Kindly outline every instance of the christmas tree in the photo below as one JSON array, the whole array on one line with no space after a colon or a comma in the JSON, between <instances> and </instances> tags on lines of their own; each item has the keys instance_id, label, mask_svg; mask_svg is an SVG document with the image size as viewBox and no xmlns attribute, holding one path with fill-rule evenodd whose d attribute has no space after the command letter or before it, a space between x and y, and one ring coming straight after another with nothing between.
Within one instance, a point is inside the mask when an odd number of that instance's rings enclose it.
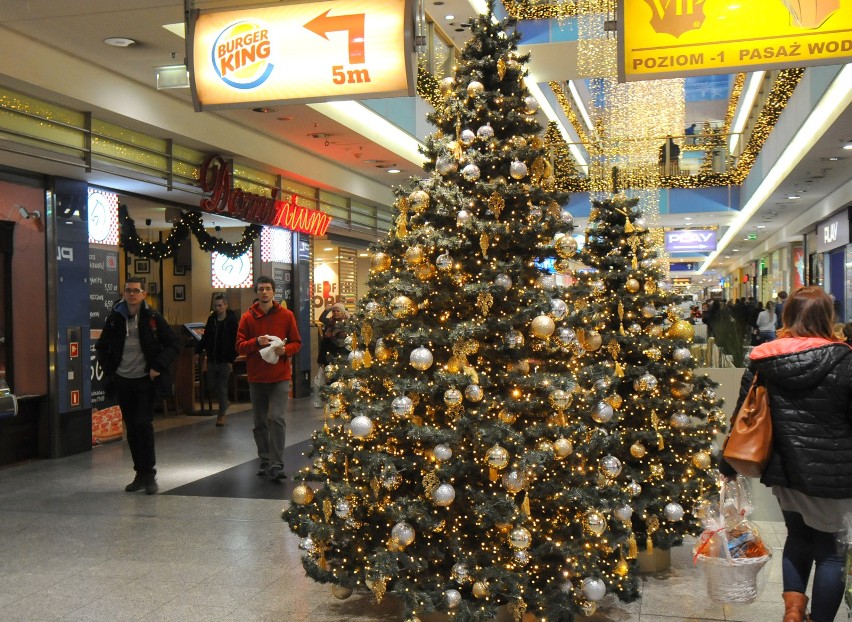
<instances>
[{"instance_id":1,"label":"christmas tree","mask_svg":"<svg viewBox=\"0 0 852 622\"><path fill-rule=\"evenodd\" d=\"M715 394L716 384L705 376L694 374L695 365L689 345L694 333L667 281L668 261L658 253L659 247L634 199L617 198L592 204L581 261L592 269L579 272L566 297L573 312L565 319L562 339L573 339L576 358L572 369L579 388L575 391L574 414L581 417L588 412L598 427L618 439L619 480L630 496L629 507L623 508L640 548L668 548L681 543L683 535L701 531L695 514L700 511L699 498L716 487L710 451L725 415Z\"/></svg>"},{"instance_id":2,"label":"christmas tree","mask_svg":"<svg viewBox=\"0 0 852 622\"><path fill-rule=\"evenodd\" d=\"M313 468L304 474L283 517L302 539L304 568L312 579L333 584L332 593L343 599L354 589L369 587L379 600L388 592L400 600L408 620L431 611L450 611L457 620L488 620L504 604L516 620L533 616L555 621L593 613L597 602L608 592L630 601L638 594L633 562L628 559L632 540L630 497L618 456L625 446L614 425L603 425L576 409L578 391L607 392L575 382L577 341L569 327L562 279L552 271L565 272L578 249L564 193L555 191L552 162L535 115L539 106L523 84L527 57L518 55L514 19L495 24L490 13L476 19L454 77L441 81L441 102L429 119L438 129L425 143L429 177L398 193L396 226L373 253L369 290L353 317L349 357L326 369L330 379L325 426L313 437Z\"/></svg>"}]
</instances>

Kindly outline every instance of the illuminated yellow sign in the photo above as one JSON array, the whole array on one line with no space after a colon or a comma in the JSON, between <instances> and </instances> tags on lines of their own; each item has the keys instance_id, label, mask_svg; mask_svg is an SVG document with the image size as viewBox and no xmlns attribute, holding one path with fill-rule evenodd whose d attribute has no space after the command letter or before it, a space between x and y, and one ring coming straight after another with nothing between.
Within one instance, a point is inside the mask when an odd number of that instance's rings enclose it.
<instances>
[{"instance_id":1,"label":"illuminated yellow sign","mask_svg":"<svg viewBox=\"0 0 852 622\"><path fill-rule=\"evenodd\" d=\"M761 69L824 64L843 64L852 58L852 0L625 0L619 3L619 72L621 81L641 80L701 74L728 73Z\"/></svg>"},{"instance_id":2,"label":"illuminated yellow sign","mask_svg":"<svg viewBox=\"0 0 852 622\"><path fill-rule=\"evenodd\" d=\"M187 46L196 109L239 107L265 103L288 103L383 96L411 96L414 90L410 0L330 1L215 12L193 12Z\"/></svg>"}]
</instances>

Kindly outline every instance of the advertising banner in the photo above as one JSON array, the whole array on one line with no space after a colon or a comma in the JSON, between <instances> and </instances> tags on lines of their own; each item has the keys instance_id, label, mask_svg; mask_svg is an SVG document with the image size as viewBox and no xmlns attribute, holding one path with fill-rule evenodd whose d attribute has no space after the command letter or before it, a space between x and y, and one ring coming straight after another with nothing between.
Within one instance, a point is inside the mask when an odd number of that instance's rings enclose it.
<instances>
[{"instance_id":1,"label":"advertising banner","mask_svg":"<svg viewBox=\"0 0 852 622\"><path fill-rule=\"evenodd\" d=\"M652 79L825 64L842 64L852 59L852 0L751 0L734 3L723 0L626 0L618 3L619 55L619 76L621 81Z\"/></svg>"},{"instance_id":2,"label":"advertising banner","mask_svg":"<svg viewBox=\"0 0 852 622\"><path fill-rule=\"evenodd\" d=\"M666 252L711 252L715 250L717 245L716 230L696 229L698 230L684 229L665 231L665 248Z\"/></svg>"},{"instance_id":3,"label":"advertising banner","mask_svg":"<svg viewBox=\"0 0 852 622\"><path fill-rule=\"evenodd\" d=\"M243 107L266 103L288 103L373 97L412 96L414 92L414 59L410 0L332 0L325 2L280 5L215 12L193 12L187 42L192 91L196 109Z\"/></svg>"}]
</instances>

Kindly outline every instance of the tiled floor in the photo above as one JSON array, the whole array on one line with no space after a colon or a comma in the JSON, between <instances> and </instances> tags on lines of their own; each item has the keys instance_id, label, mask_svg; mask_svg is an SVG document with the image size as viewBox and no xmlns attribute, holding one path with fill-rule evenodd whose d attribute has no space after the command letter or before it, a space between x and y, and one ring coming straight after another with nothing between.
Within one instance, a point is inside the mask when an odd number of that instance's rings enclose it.
<instances>
[{"instance_id":1,"label":"tiled floor","mask_svg":"<svg viewBox=\"0 0 852 622\"><path fill-rule=\"evenodd\" d=\"M387 598L380 607L370 595L335 601L327 588L305 578L299 562L298 538L289 533L279 514L286 501L127 494L122 487L132 479L131 460L125 443L112 443L87 453L57 460L35 461L0 469L0 618L3 622L32 621L164 622L229 621L331 622L336 621L380 622L402 620L399 610ZM708 602L700 574L691 564L690 550L686 547L673 551L671 569L657 575L642 575L642 599L628 605L605 599L589 622L658 622L720 620L751 622L778 621L782 616L779 554L769 572L767 585L755 604L736 606ZM160 488L165 491L255 458L250 415L230 416L228 426L215 429L213 418L193 417L158 419L157 447ZM295 401L288 417L288 445L306 440L319 419L320 410L311 409L309 398ZM777 549L783 541L783 524L765 521L761 526L770 544ZM835 620L847 620L845 608Z\"/></svg>"}]
</instances>

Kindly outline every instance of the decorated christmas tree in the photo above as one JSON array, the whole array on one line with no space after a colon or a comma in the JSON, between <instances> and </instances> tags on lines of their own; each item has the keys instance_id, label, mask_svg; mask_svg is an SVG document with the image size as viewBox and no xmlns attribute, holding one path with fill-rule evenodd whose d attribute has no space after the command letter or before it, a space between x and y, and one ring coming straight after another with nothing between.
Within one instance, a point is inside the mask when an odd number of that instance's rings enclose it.
<instances>
[{"instance_id":1,"label":"decorated christmas tree","mask_svg":"<svg viewBox=\"0 0 852 622\"><path fill-rule=\"evenodd\" d=\"M511 19L496 24L489 13L476 19L454 77L441 82L441 102L429 119L438 129L425 143L429 177L398 193L396 227L373 251L369 290L352 319L349 358L327 368L330 381L325 426L313 437L313 467L302 474L284 518L301 539L308 576L331 585L333 594L344 599L355 589L370 589L379 600L388 592L399 599L409 622L430 611L451 612L457 620L488 620L504 605L515 619L573 620L577 613L591 614L607 592L631 601L638 593L633 563L629 558L632 543L631 490L621 468L629 453L615 422L599 424L585 404L609 394L613 387L576 381L578 342L570 320L561 276L578 250L564 193L555 191L552 162L535 115L539 106L523 84L526 57L517 55L518 34ZM595 370L613 369L595 359Z\"/></svg>"},{"instance_id":2,"label":"decorated christmas tree","mask_svg":"<svg viewBox=\"0 0 852 622\"><path fill-rule=\"evenodd\" d=\"M563 323L561 339L574 339L575 359L572 372L577 382L572 414L582 419L589 412L596 429L618 439L618 449L612 451L621 464L618 480L629 496L629 523L638 541L638 549L669 548L680 543L684 534L698 534L699 497L715 487L710 450L725 416L715 392L716 384L703 375L694 374L695 364L689 347L694 331L666 280L668 261L661 255L635 199L618 198L592 204L581 261L592 270L580 270L565 297L571 312Z\"/></svg>"}]
</instances>

